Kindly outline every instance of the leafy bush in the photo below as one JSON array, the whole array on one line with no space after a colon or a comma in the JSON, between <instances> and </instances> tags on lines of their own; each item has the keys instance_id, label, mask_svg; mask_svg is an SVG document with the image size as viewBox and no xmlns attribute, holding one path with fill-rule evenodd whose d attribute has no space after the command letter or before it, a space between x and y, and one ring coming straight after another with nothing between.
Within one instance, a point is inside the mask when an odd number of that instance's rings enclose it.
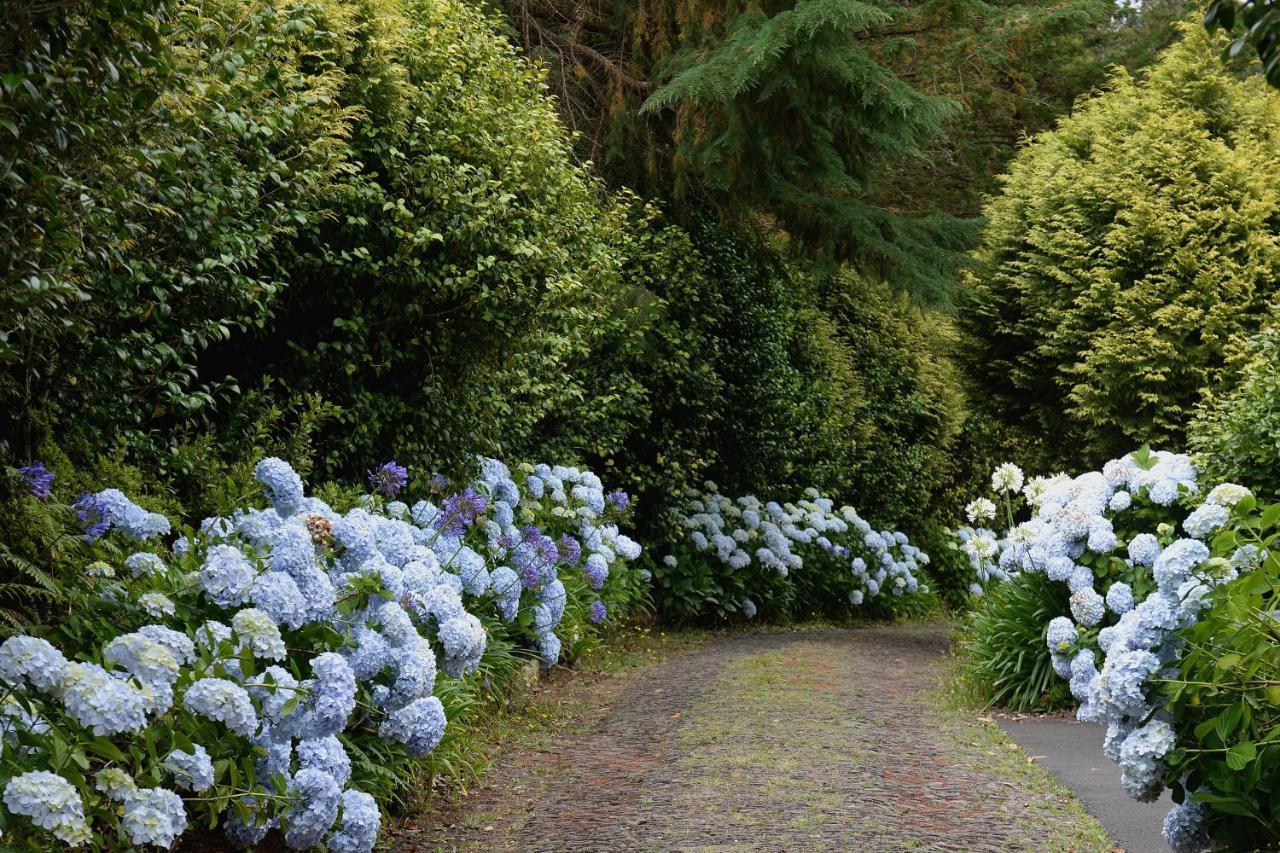
<instances>
[{"instance_id":1,"label":"leafy bush","mask_svg":"<svg viewBox=\"0 0 1280 853\"><path fill-rule=\"evenodd\" d=\"M1212 389L1233 380L1228 354L1261 325L1280 275L1280 189L1270 177L1280 168L1280 96L1259 79L1238 80L1219 62L1201 28L1183 25L1183 38L1138 80L1119 72L1108 88L1021 150L988 210L984 240L969 274L960 318L968 335L972 369L993 398L993 408L1036 435L1054 438L1045 448L1052 464L1096 464L1142 442L1181 442L1186 414Z\"/></svg>"},{"instance_id":2,"label":"leafy bush","mask_svg":"<svg viewBox=\"0 0 1280 853\"><path fill-rule=\"evenodd\" d=\"M1240 384L1223 394L1217 395L1199 410L1189 429L1189 443L1208 479L1249 483L1261 498L1280 501L1280 371L1280 329L1272 326L1253 339L1248 350L1250 360L1242 367Z\"/></svg>"},{"instance_id":3,"label":"leafy bush","mask_svg":"<svg viewBox=\"0 0 1280 853\"><path fill-rule=\"evenodd\" d=\"M612 609L622 612L643 594L639 575L624 568L641 550L615 526L629 505L625 493L606 494L594 474L567 467L525 466L514 474L496 460L482 460L478 481L436 503L391 500L407 487L408 470L390 462L369 473L370 493L342 513L304 492L301 478L282 460L269 458L256 465L255 476L273 506L206 519L165 547L171 522L111 489L83 496L73 507L57 506L48 473L32 466L19 474L31 490L28 500L80 529L57 537L78 541L80 550L56 554L59 617L0 643L0 677L10 689L4 703L6 834L26 849L60 849L65 845L170 846L192 821L221 826L237 844L254 844L277 825L288 848L307 849L324 840L330 850L372 850L380 819L377 803L392 801L441 746L443 762L459 760L445 739L447 718L467 712L486 678L503 683L515 668L514 646L534 647L547 667L574 653ZM434 477L425 487L440 498L448 485Z\"/></svg>"},{"instance_id":4,"label":"leafy bush","mask_svg":"<svg viewBox=\"0 0 1280 853\"><path fill-rule=\"evenodd\" d=\"M1175 797L1185 810L1205 820L1207 834L1232 849L1266 849L1280 841L1280 743L1275 739L1280 723L1280 565L1274 546L1278 538L1274 525L1280 510L1272 507L1241 533L1229 532L1214 542L1214 551L1226 552L1240 545L1265 546L1271 553L1261 566L1212 592L1202 619L1180 632L1186 647L1179 673L1157 689L1174 712L1173 725L1180 738L1168 761Z\"/></svg>"},{"instance_id":5,"label":"leafy bush","mask_svg":"<svg viewBox=\"0 0 1280 853\"><path fill-rule=\"evenodd\" d=\"M350 9L336 3L293 2L270 8L233 0L203 3L113 1L106 4L73 2L36 5L5 23L4 99L0 111L16 129L0 135L0 245L4 245L0 393L5 403L4 437L15 454L28 456L43 437L37 427L55 425L59 440L70 442L208 416L210 406L237 393L236 380L199 369L198 358L211 345L265 324L283 282L268 256L274 243L316 218L318 193L345 165L346 140L355 112L337 103L352 42Z\"/></svg>"},{"instance_id":6,"label":"leafy bush","mask_svg":"<svg viewBox=\"0 0 1280 853\"><path fill-rule=\"evenodd\" d=\"M545 94L541 70L520 59L479 10L458 0L406 0L372 7L361 19L360 50L352 59L342 105L365 117L352 134L345 172L331 184L323 202L328 214L277 251L275 263L289 272L290 285L275 317L251 339L236 341L212 355L208 369L230 370L252 388L267 384L291 394L314 390L343 411L320 438L322 470L349 474L386 446L420 463L458 468L471 454L526 449L542 423L581 422L592 438L605 441L634 388L623 388L621 400L593 399L577 366L635 316L619 283L622 256L613 244L625 213L601 201L599 187L572 159L569 138Z\"/></svg>"},{"instance_id":7,"label":"leafy bush","mask_svg":"<svg viewBox=\"0 0 1280 853\"><path fill-rule=\"evenodd\" d=\"M653 571L658 605L676 619L726 618L738 613L753 619L761 607L774 618L789 619L801 615L842 615L883 595L908 601L929 591L914 574L929 562L929 556L910 544L904 533L888 531L877 532L849 506L838 508L811 487L797 504L763 503L753 496L730 500L708 481L705 492L689 489L687 507L672 518L676 544Z\"/></svg>"}]
</instances>

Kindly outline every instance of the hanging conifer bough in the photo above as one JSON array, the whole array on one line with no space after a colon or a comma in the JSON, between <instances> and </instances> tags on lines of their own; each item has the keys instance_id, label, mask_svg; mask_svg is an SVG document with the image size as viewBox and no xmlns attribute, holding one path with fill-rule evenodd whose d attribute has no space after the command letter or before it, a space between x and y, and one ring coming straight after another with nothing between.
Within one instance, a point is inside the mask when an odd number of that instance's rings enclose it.
<instances>
[{"instance_id":1,"label":"hanging conifer bough","mask_svg":"<svg viewBox=\"0 0 1280 853\"><path fill-rule=\"evenodd\" d=\"M822 246L918 293L942 294L948 250L961 248L963 230L956 221L940 216L907 216L869 204L865 197L885 161L919 156L956 107L949 101L920 94L876 60L869 43L892 35L895 15L883 6L847 0L803 0L775 13L750 8L726 23L724 34L713 41L688 43L669 57L658 70L665 82L648 97L642 109L647 115L667 114L672 123L673 157L677 178L725 203L753 208L771 217L795 239L810 247Z\"/></svg>"}]
</instances>

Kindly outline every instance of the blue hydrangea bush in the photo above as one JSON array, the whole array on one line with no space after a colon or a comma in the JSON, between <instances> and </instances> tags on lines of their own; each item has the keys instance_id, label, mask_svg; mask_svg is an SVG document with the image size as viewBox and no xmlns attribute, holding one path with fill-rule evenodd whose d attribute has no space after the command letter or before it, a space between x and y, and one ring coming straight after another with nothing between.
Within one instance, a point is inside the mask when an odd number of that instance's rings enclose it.
<instances>
[{"instance_id":1,"label":"blue hydrangea bush","mask_svg":"<svg viewBox=\"0 0 1280 853\"><path fill-rule=\"evenodd\" d=\"M679 546L663 558L658 581L677 595L693 590L687 615L709 612L724 615L736 612L753 619L762 605L783 612L834 601L857 607L879 597L900 598L928 592L928 586L917 577L929 556L911 544L904 532L876 530L850 506L840 506L811 487L794 503L763 502L753 495L732 499L720 493L713 482L707 481L703 490L686 489L687 503L673 520L680 533Z\"/></svg>"},{"instance_id":2,"label":"blue hydrangea bush","mask_svg":"<svg viewBox=\"0 0 1280 853\"><path fill-rule=\"evenodd\" d=\"M495 459L481 459L477 480L450 495L443 477L430 483L436 499L394 500L407 484L407 469L390 462L368 475L373 492L343 513L305 491L300 476L281 459L266 458L254 470L270 505L211 518L166 544L173 525L112 488L82 497L75 506L84 539L126 549L123 561L93 561L82 577L89 606L49 633L59 645L33 631L0 642L0 717L4 765L0 785L5 842L26 849L169 847L191 826L218 827L235 846L252 846L276 829L287 848L302 850L321 844L334 853L373 850L381 821L380 805L353 774L353 756L372 747L391 763L429 755L441 742L449 721L437 689L443 681L467 678L481 666L490 639L486 624L498 620L549 667L561 659L566 608L582 610L573 632L606 619L611 590L637 582L625 564L640 557L640 546L619 530L630 500L621 492L607 493L595 474L571 467L539 465L511 470Z\"/></svg>"},{"instance_id":3,"label":"blue hydrangea bush","mask_svg":"<svg viewBox=\"0 0 1280 853\"><path fill-rule=\"evenodd\" d=\"M1232 797L1214 789L1195 765L1203 758L1227 759L1232 748L1231 737L1243 711L1235 711L1237 723L1217 730L1222 737L1207 750L1203 738L1220 720L1205 720L1191 705L1203 702L1188 680L1189 663L1207 639L1196 633L1200 623L1225 604L1233 589L1275 570L1276 558L1260 536L1280 515L1260 516L1250 490L1232 483L1203 488L1189 456L1143 449L1076 477L1063 474L1026 480L1014 465L1000 466L991 481L996 500L981 497L968 506L971 526L956 534L975 571L975 589L1020 573L1038 573L1068 588L1070 609L1042 626L1053 667L1079 703L1078 718L1106 725L1104 753L1119 764L1125 791L1142 802L1154 801L1168 787L1179 800L1163 825L1168 842L1179 852L1209 850L1214 836L1233 833L1232 824L1242 819L1274 822L1280 803L1266 786L1241 790L1239 776L1230 782ZM1273 729L1261 750L1253 743L1235 763L1243 771L1268 748L1280 759L1280 733ZM1277 624L1274 601L1259 594L1254 605L1259 624ZM1260 634L1263 658L1280 659L1280 631ZM1259 686L1244 682L1213 691L1243 704L1246 691ZM1000 501L1008 526L1001 535L993 531Z\"/></svg>"}]
</instances>

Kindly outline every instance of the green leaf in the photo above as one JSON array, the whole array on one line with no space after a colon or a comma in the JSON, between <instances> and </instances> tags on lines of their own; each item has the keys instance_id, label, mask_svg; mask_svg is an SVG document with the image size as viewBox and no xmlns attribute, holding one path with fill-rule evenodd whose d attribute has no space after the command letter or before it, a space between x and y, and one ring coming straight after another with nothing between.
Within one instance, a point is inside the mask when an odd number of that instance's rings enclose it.
<instances>
[{"instance_id":1,"label":"green leaf","mask_svg":"<svg viewBox=\"0 0 1280 853\"><path fill-rule=\"evenodd\" d=\"M1251 741L1245 741L1229 748L1226 755L1226 762L1231 769L1238 771L1242 770L1257 757L1256 745Z\"/></svg>"}]
</instances>

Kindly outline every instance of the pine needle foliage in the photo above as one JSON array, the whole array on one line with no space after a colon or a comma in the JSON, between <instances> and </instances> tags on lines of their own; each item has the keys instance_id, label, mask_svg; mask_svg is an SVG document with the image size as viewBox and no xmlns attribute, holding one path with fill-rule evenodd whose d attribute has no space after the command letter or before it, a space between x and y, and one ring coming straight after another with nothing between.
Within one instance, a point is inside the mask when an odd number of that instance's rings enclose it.
<instances>
[{"instance_id":1,"label":"pine needle foliage","mask_svg":"<svg viewBox=\"0 0 1280 853\"><path fill-rule=\"evenodd\" d=\"M949 252L963 247L963 228L944 217L909 218L871 204L865 199L884 163L920 157L956 107L949 101L920 94L876 59L868 42L896 19L887 7L848 0L803 0L776 9L749 7L727 22L723 30L685 43L655 69L662 83L641 107L645 115L665 114L672 127L672 169L677 193L706 193L726 207L759 211L773 218L800 245L854 260L860 267L917 292L937 296L945 292Z\"/></svg>"}]
</instances>

